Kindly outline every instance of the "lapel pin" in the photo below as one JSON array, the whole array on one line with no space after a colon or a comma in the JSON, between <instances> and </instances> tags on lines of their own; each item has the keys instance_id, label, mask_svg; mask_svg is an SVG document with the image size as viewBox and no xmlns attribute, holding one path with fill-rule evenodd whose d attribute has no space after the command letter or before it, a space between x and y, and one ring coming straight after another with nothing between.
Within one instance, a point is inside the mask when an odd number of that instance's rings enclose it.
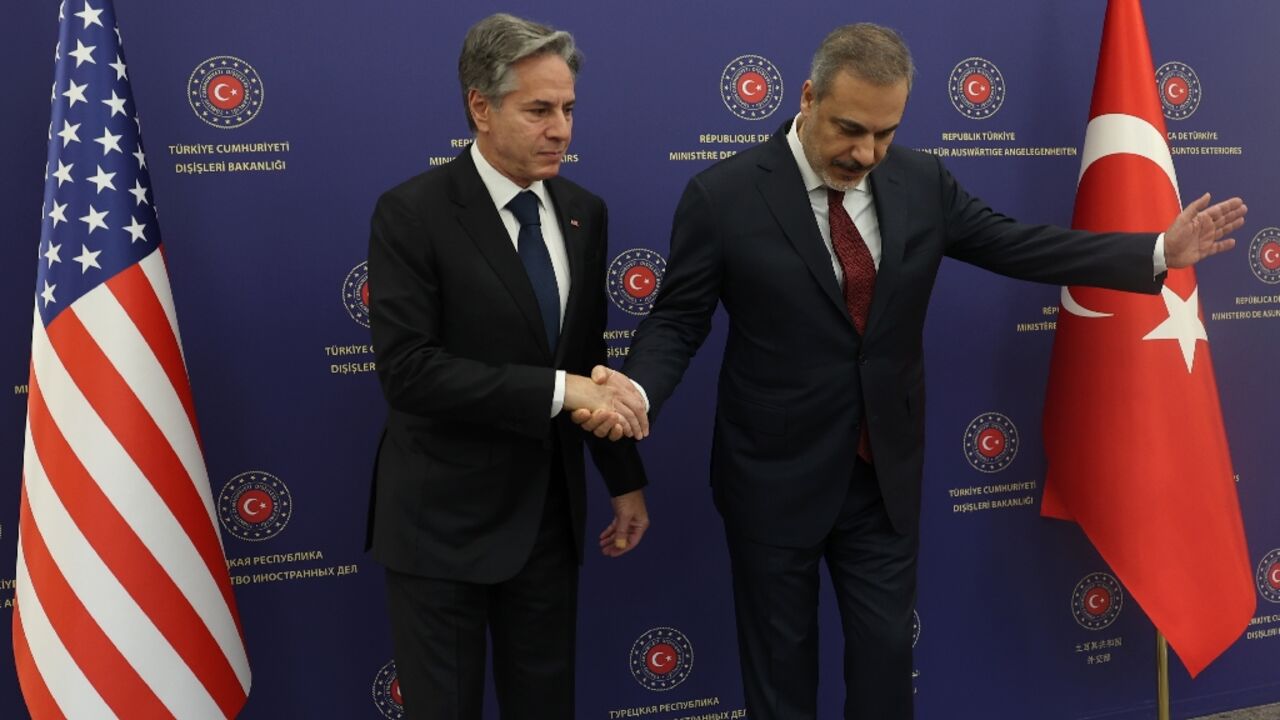
<instances>
[{"instance_id":1,"label":"lapel pin","mask_svg":"<svg viewBox=\"0 0 1280 720\"><path fill-rule=\"evenodd\" d=\"M575 218L571 218L569 221L570 226L575 227L575 228L580 226L580 224L579 220Z\"/></svg>"}]
</instances>

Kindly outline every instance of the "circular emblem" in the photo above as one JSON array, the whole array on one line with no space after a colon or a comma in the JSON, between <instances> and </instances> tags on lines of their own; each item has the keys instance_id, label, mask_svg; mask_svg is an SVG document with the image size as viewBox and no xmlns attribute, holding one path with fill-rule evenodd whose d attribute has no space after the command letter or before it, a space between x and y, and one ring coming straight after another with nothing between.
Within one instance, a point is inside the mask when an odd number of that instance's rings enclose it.
<instances>
[{"instance_id":1,"label":"circular emblem","mask_svg":"<svg viewBox=\"0 0 1280 720\"><path fill-rule=\"evenodd\" d=\"M920 617L919 619L918 611L913 610L912 623L912 647L915 648L920 636L921 628Z\"/></svg>"},{"instance_id":2,"label":"circular emblem","mask_svg":"<svg viewBox=\"0 0 1280 720\"><path fill-rule=\"evenodd\" d=\"M608 268L606 282L609 296L616 306L627 313L640 316L647 314L652 308L666 268L666 261L658 252L644 248L634 248L625 251L615 257Z\"/></svg>"},{"instance_id":3,"label":"circular emblem","mask_svg":"<svg viewBox=\"0 0 1280 720\"><path fill-rule=\"evenodd\" d=\"M1280 603L1280 548L1271 551L1265 555L1259 564L1256 575L1256 581L1260 592L1265 599L1273 603Z\"/></svg>"},{"instance_id":4,"label":"circular emblem","mask_svg":"<svg viewBox=\"0 0 1280 720\"><path fill-rule=\"evenodd\" d=\"M726 66L722 74L720 85L721 97L729 111L740 118L748 120L760 120L768 117L780 107L783 95L783 85L780 73L774 64L760 55L748 54L737 57Z\"/></svg>"},{"instance_id":5,"label":"circular emblem","mask_svg":"<svg viewBox=\"0 0 1280 720\"><path fill-rule=\"evenodd\" d=\"M288 488L280 479L269 473L261 471L249 471L235 476L224 485L218 497L218 513L222 526L233 536L246 541L262 541L276 536L284 529L292 515L292 500Z\"/></svg>"},{"instance_id":6,"label":"circular emblem","mask_svg":"<svg viewBox=\"0 0 1280 720\"><path fill-rule=\"evenodd\" d=\"M1192 115L1198 107L1202 98L1202 88L1199 78L1193 69L1184 63L1174 61L1163 64L1156 72L1156 80L1164 116L1172 120L1183 120Z\"/></svg>"},{"instance_id":7,"label":"circular emblem","mask_svg":"<svg viewBox=\"0 0 1280 720\"><path fill-rule=\"evenodd\" d=\"M378 672L374 680L372 688L372 695L374 703L383 716L389 720L402 720L406 717L394 659L384 665Z\"/></svg>"},{"instance_id":8,"label":"circular emblem","mask_svg":"<svg viewBox=\"0 0 1280 720\"><path fill-rule=\"evenodd\" d=\"M1248 255L1251 269L1258 278L1265 283L1272 284L1280 284L1280 228L1270 227L1263 229L1256 234L1250 244Z\"/></svg>"},{"instance_id":9,"label":"circular emblem","mask_svg":"<svg viewBox=\"0 0 1280 720\"><path fill-rule=\"evenodd\" d=\"M633 675L639 684L652 691L664 691L672 689L689 677L693 663L693 650L687 637L678 630L667 627L657 627L643 633L634 643L630 652L630 667Z\"/></svg>"},{"instance_id":10,"label":"circular emblem","mask_svg":"<svg viewBox=\"0 0 1280 720\"><path fill-rule=\"evenodd\" d=\"M1006 94L1006 85L1002 74L995 64L983 58L972 57L962 61L952 70L948 83L948 91L953 106L962 114L972 119L986 119L995 114L1003 104Z\"/></svg>"},{"instance_id":11,"label":"circular emblem","mask_svg":"<svg viewBox=\"0 0 1280 720\"><path fill-rule=\"evenodd\" d=\"M1100 630L1112 624L1120 613L1123 603L1123 595L1120 585L1112 575L1105 573L1094 573L1087 576L1076 585L1072 595L1071 606L1073 615L1079 624L1089 630Z\"/></svg>"},{"instance_id":12,"label":"circular emblem","mask_svg":"<svg viewBox=\"0 0 1280 720\"><path fill-rule=\"evenodd\" d=\"M347 274L342 287L342 301L350 317L357 323L367 328L370 327L369 294L369 278L367 260L357 265Z\"/></svg>"},{"instance_id":13,"label":"circular emblem","mask_svg":"<svg viewBox=\"0 0 1280 720\"><path fill-rule=\"evenodd\" d=\"M216 56L203 61L193 70L188 83L188 100L194 112L203 121L215 127L226 129L237 128L249 122L260 113L264 97L264 91L262 81L255 68L244 60L231 56Z\"/></svg>"},{"instance_id":14,"label":"circular emblem","mask_svg":"<svg viewBox=\"0 0 1280 720\"><path fill-rule=\"evenodd\" d=\"M975 469L987 473L994 473L1005 469L1014 459L1017 453L1019 442L1017 428L1007 416L996 412L988 412L978 416L966 428L963 443L965 455L969 462Z\"/></svg>"}]
</instances>

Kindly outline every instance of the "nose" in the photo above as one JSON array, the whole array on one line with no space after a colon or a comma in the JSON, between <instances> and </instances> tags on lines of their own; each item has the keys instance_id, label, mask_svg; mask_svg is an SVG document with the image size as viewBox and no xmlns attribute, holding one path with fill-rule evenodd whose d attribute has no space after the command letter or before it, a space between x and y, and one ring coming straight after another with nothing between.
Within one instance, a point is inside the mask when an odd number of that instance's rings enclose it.
<instances>
[{"instance_id":1,"label":"nose","mask_svg":"<svg viewBox=\"0 0 1280 720\"><path fill-rule=\"evenodd\" d=\"M548 137L557 140L566 140L570 136L572 124L572 116L562 110L556 110L551 113L546 132Z\"/></svg>"},{"instance_id":2,"label":"nose","mask_svg":"<svg viewBox=\"0 0 1280 720\"><path fill-rule=\"evenodd\" d=\"M873 137L868 134L866 136L858 138L850 149L849 154L850 158L861 165L866 166L873 165L875 158L875 143Z\"/></svg>"}]
</instances>

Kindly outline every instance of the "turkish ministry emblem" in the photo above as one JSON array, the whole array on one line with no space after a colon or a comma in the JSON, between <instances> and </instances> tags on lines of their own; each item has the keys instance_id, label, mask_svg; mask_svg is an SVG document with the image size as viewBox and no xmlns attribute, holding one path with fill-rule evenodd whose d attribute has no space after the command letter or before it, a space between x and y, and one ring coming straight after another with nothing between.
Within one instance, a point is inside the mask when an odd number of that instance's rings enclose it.
<instances>
[{"instance_id":1,"label":"turkish ministry emblem","mask_svg":"<svg viewBox=\"0 0 1280 720\"><path fill-rule=\"evenodd\" d=\"M681 631L667 627L658 627L645 632L634 643L630 652L630 666L632 674L640 685L652 691L665 691L674 688L688 678L693 664L693 649L688 639Z\"/></svg>"},{"instance_id":2,"label":"turkish ministry emblem","mask_svg":"<svg viewBox=\"0 0 1280 720\"><path fill-rule=\"evenodd\" d=\"M1119 615L1123 605L1123 593L1119 584L1114 577L1106 573L1094 573L1087 576L1077 583L1072 594L1071 605L1073 616L1082 627L1094 631L1104 629L1113 623Z\"/></svg>"},{"instance_id":3,"label":"turkish ministry emblem","mask_svg":"<svg viewBox=\"0 0 1280 720\"><path fill-rule=\"evenodd\" d=\"M375 706L386 720L403 720L405 716L404 703L394 659L382 666L375 677L372 688L372 695Z\"/></svg>"},{"instance_id":4,"label":"turkish ministry emblem","mask_svg":"<svg viewBox=\"0 0 1280 720\"><path fill-rule=\"evenodd\" d=\"M1251 269L1257 278L1266 284L1280 284L1280 228L1268 227L1258 232L1251 241L1248 251L1248 258Z\"/></svg>"},{"instance_id":5,"label":"turkish ministry emblem","mask_svg":"<svg viewBox=\"0 0 1280 720\"><path fill-rule=\"evenodd\" d=\"M721 97L729 111L739 118L749 120L762 120L773 114L781 105L783 94L783 85L780 72L772 62L760 55L748 54L737 57L728 64L722 73L720 84Z\"/></svg>"},{"instance_id":6,"label":"turkish ministry emblem","mask_svg":"<svg viewBox=\"0 0 1280 720\"><path fill-rule=\"evenodd\" d=\"M218 514L222 525L230 534L242 540L253 542L267 540L279 534L289 522L293 507L289 488L277 477L264 471L250 471L235 476L224 485L218 497Z\"/></svg>"},{"instance_id":7,"label":"turkish ministry emblem","mask_svg":"<svg viewBox=\"0 0 1280 720\"><path fill-rule=\"evenodd\" d=\"M1267 601L1274 603L1280 603L1280 549L1274 549L1267 553L1259 563L1256 574L1256 579L1258 590Z\"/></svg>"},{"instance_id":8,"label":"turkish ministry emblem","mask_svg":"<svg viewBox=\"0 0 1280 720\"><path fill-rule=\"evenodd\" d=\"M967 426L964 436L964 450L966 458L975 469L985 473L994 473L1003 470L1009 466L1016 456L1019 445L1018 429L1006 415L996 412L988 412L978 416Z\"/></svg>"},{"instance_id":9,"label":"turkish ministry emblem","mask_svg":"<svg viewBox=\"0 0 1280 720\"><path fill-rule=\"evenodd\" d=\"M652 309L666 268L666 262L662 255L655 251L644 248L634 248L621 253L611 262L607 271L606 286L610 298L617 307L627 313L640 316L645 315Z\"/></svg>"},{"instance_id":10,"label":"turkish ministry emblem","mask_svg":"<svg viewBox=\"0 0 1280 720\"><path fill-rule=\"evenodd\" d=\"M960 62L953 69L948 80L948 90L951 101L956 110L970 119L986 119L995 114L1001 107L1006 97L1006 86L1002 73L996 65L987 59L972 56Z\"/></svg>"},{"instance_id":11,"label":"turkish ministry emblem","mask_svg":"<svg viewBox=\"0 0 1280 720\"><path fill-rule=\"evenodd\" d=\"M1202 99L1202 88L1200 80L1194 70L1187 64L1175 61L1166 63L1156 71L1156 82L1159 93L1162 110L1165 117L1172 120L1183 120L1191 116L1197 109Z\"/></svg>"},{"instance_id":12,"label":"turkish ministry emblem","mask_svg":"<svg viewBox=\"0 0 1280 720\"><path fill-rule=\"evenodd\" d=\"M193 112L203 121L212 126L224 129L234 129L248 123L260 113L264 98L264 90L262 80L255 68L240 58L224 55L209 58L198 65L193 71L188 82L188 99Z\"/></svg>"},{"instance_id":13,"label":"turkish ministry emblem","mask_svg":"<svg viewBox=\"0 0 1280 720\"><path fill-rule=\"evenodd\" d=\"M367 261L360 263L349 271L343 283L342 290L342 302L352 320L366 328L370 328L369 291L369 275Z\"/></svg>"}]
</instances>

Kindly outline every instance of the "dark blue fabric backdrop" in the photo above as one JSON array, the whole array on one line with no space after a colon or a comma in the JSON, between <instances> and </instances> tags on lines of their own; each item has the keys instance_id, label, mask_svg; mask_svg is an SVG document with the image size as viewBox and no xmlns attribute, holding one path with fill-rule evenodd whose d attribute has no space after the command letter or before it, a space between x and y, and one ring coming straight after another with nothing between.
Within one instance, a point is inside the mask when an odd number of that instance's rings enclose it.
<instances>
[{"instance_id":1,"label":"dark blue fabric backdrop","mask_svg":"<svg viewBox=\"0 0 1280 720\"><path fill-rule=\"evenodd\" d=\"M795 111L812 50L833 25L867 19L899 28L915 52L919 73L898 143L939 152L970 191L1022 220L1069 222L1105 1L849 4L823 0L780 7L775 3L515 1L505 6L397 1L285 3L117 0L117 8L143 130L215 498L243 472L268 473L292 495L293 514L275 535L251 542L224 531L255 677L245 718L396 718L380 570L361 553L370 463L383 413L360 298L369 214L380 191L458 153L468 137L453 69L466 27L501 8L570 29L586 53L567 175L607 198L619 277L667 252L670 216L685 180L717 158L767 135ZM1043 464L1039 426L1058 290L1011 281L952 263L942 273L927 327L929 415L916 668L920 718L1150 717L1154 691L1153 629L1123 592L1113 624L1090 631L1072 616L1072 594L1081 579L1108 570L1075 526L1038 517ZM1254 565L1280 546L1274 443L1280 276L1250 266L1279 222L1274 48L1280 5L1163 0L1146 8L1155 65L1183 62L1203 91L1193 114L1168 121L1183 196L1242 194L1252 208L1239 249L1200 268L1201 290ZM583 574L579 653L579 718L705 718L742 716L725 548L707 485L707 460L720 324L645 445L653 526L642 548L619 562L589 557ZM10 398L0 406L0 463L8 479L0 496L0 603L11 608L33 281L58 1L40 0L6 6L9 32L0 54L7 80L0 130L0 226L4 232L0 367ZM1244 637L1193 683L1175 662L1172 689L1178 716L1280 699L1280 594L1260 584L1257 618ZM218 56L238 57L260 76L265 98L256 118L234 129L211 127L193 109L187 84L198 65ZM1018 451L1001 471L985 473L966 460L965 428L987 413L999 413L1017 435ZM721 96L722 76L745 68L774 78L777 111L744 118ZM1003 98L971 110L948 93L953 69L973 57L1002 77ZM839 623L828 597L823 604L822 714L834 718L841 703ZM610 345L624 353L644 293L611 309ZM676 674L643 673L643 651L657 641L670 643L685 663ZM0 717L23 714L8 651L0 659ZM608 522L604 488L593 482L590 527ZM1151 562L1178 562L1152 547Z\"/></svg>"}]
</instances>

